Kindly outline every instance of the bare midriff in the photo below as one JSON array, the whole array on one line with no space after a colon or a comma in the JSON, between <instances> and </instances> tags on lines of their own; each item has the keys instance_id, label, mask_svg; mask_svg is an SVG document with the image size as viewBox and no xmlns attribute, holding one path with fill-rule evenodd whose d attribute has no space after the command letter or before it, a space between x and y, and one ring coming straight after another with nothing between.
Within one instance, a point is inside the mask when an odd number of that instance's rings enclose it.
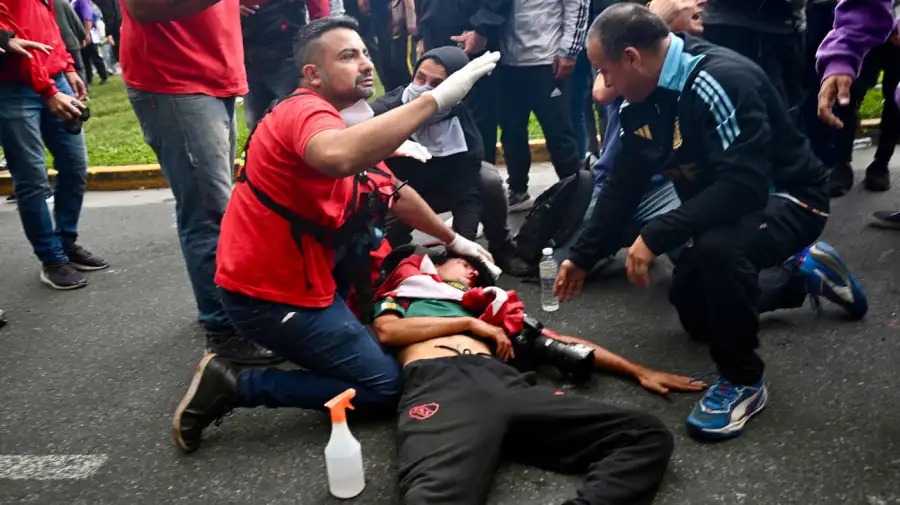
<instances>
[{"instance_id":1,"label":"bare midriff","mask_svg":"<svg viewBox=\"0 0 900 505\"><path fill-rule=\"evenodd\" d=\"M398 359L403 366L417 360L441 358L455 356L463 354L483 354L492 355L491 351L487 344L471 337L463 335L453 335L433 339L408 346L401 350L397 355Z\"/></svg>"}]
</instances>

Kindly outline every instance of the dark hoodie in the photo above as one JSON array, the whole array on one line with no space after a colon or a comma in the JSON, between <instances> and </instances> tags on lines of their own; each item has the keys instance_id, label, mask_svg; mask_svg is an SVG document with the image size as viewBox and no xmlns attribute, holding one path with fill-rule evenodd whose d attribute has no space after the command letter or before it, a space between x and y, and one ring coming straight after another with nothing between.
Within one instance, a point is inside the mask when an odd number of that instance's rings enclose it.
<instances>
[{"instance_id":1,"label":"dark hoodie","mask_svg":"<svg viewBox=\"0 0 900 505\"><path fill-rule=\"evenodd\" d=\"M409 160L398 158L387 160L390 168L402 179L409 180L413 187L419 186L417 179L426 173L435 174L439 172L447 172L448 177L454 174L460 176L479 173L483 156L483 142L475 122L465 104L461 103L455 107L447 118L457 117L463 130L468 150L463 152L440 158L433 158L428 162L435 170L422 170L419 162L414 162L418 167L414 166ZM413 74L414 76L421 62L432 58L446 68L448 76L464 67L469 61L468 56L458 47L446 46L433 49L425 53L416 63ZM376 116L403 105L402 96L405 86L401 86L370 103ZM434 184L433 180L422 179L420 182Z\"/></svg>"}]
</instances>

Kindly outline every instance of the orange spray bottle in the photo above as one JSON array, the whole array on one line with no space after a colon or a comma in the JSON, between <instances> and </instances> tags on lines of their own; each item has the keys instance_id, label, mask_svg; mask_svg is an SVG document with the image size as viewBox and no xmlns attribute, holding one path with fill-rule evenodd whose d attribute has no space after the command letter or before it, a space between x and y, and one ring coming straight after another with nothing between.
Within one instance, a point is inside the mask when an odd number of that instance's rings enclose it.
<instances>
[{"instance_id":1,"label":"orange spray bottle","mask_svg":"<svg viewBox=\"0 0 900 505\"><path fill-rule=\"evenodd\" d=\"M365 486L365 482L360 444L350 431L346 420L346 409L354 409L350 402L354 398L356 393L355 389L348 389L325 404L331 411L332 429L330 439L324 451L330 492L336 497L343 499L352 498L360 494Z\"/></svg>"}]
</instances>

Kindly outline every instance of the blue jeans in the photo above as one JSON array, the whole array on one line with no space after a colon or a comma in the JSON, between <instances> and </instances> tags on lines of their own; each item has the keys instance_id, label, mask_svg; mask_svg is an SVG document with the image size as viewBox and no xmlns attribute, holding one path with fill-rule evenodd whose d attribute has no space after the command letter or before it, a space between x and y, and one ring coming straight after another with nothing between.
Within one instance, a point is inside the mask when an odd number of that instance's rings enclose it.
<instances>
[{"instance_id":1,"label":"blue jeans","mask_svg":"<svg viewBox=\"0 0 900 505\"><path fill-rule=\"evenodd\" d=\"M299 86L299 71L292 62L288 62L274 71L264 72L248 66L247 71L249 92L244 99L244 110L248 128L252 130L272 103L286 97Z\"/></svg>"},{"instance_id":2,"label":"blue jeans","mask_svg":"<svg viewBox=\"0 0 900 505\"><path fill-rule=\"evenodd\" d=\"M138 90L128 87L129 99L141 125L145 140L153 149L176 200L177 227L182 251L200 315L199 320L208 331L223 331L232 327L222 305L214 280L216 265L216 253L221 221L231 194L236 135L234 114L235 98L217 98L201 94L183 95L157 94Z\"/></svg>"},{"instance_id":3,"label":"blue jeans","mask_svg":"<svg viewBox=\"0 0 900 505\"><path fill-rule=\"evenodd\" d=\"M42 98L26 85L16 84L0 84L0 144L4 149L15 190L20 218L27 237L36 255L44 265L69 262L64 250L64 245L74 242L78 236L77 227L86 188L87 155L83 133L75 135L64 131L64 122L47 108ZM45 198L50 191L44 150L44 142L52 154L57 172L54 194L54 214L52 218ZM56 86L60 91L71 96L75 94L62 73L54 76Z\"/></svg>"},{"instance_id":4,"label":"blue jeans","mask_svg":"<svg viewBox=\"0 0 900 505\"><path fill-rule=\"evenodd\" d=\"M654 187L645 193L631 222L626 227L621 247L627 247L631 246L645 224L654 218L677 208L681 203L671 182L667 182ZM571 250L579 237L589 223L601 189L594 193L580 225L576 231L569 239L554 251L554 255L558 264L569 258ZM673 255L677 251L669 251L668 255Z\"/></svg>"},{"instance_id":5,"label":"blue jeans","mask_svg":"<svg viewBox=\"0 0 900 505\"><path fill-rule=\"evenodd\" d=\"M276 368L248 368L239 373L238 388L241 406L294 407L322 410L327 401L349 388L356 388L355 406L359 408L386 408L394 406L401 391L401 370L399 364L381 348L379 344L348 308L340 296L336 295L332 304L325 308L306 308L266 301L222 289L222 299L230 317L241 333L302 368L301 370L284 370Z\"/></svg>"},{"instance_id":6,"label":"blue jeans","mask_svg":"<svg viewBox=\"0 0 900 505\"><path fill-rule=\"evenodd\" d=\"M571 82L569 90L570 108L579 156L585 156L588 149L588 134L586 118L586 109L593 85L593 72L591 64L586 55L586 49L577 55L574 69L570 77Z\"/></svg>"}]
</instances>

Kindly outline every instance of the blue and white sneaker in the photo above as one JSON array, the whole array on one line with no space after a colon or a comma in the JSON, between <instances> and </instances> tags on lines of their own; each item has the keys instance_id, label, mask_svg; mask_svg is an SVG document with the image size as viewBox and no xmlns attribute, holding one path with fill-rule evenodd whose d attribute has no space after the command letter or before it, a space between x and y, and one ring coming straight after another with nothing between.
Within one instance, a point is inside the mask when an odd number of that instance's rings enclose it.
<instances>
[{"instance_id":1,"label":"blue and white sneaker","mask_svg":"<svg viewBox=\"0 0 900 505\"><path fill-rule=\"evenodd\" d=\"M762 381L752 386L738 386L720 377L707 391L702 399L697 403L686 421L688 433L697 438L709 440L719 440L737 437L743 432L744 426L749 419L761 411L766 405L768 394L766 384Z\"/></svg>"},{"instance_id":2,"label":"blue and white sneaker","mask_svg":"<svg viewBox=\"0 0 900 505\"><path fill-rule=\"evenodd\" d=\"M844 308L853 319L861 319L866 313L868 309L867 299L856 279L831 245L820 241L810 246L790 260L804 277L813 307L817 312L822 313L820 295Z\"/></svg>"}]
</instances>

